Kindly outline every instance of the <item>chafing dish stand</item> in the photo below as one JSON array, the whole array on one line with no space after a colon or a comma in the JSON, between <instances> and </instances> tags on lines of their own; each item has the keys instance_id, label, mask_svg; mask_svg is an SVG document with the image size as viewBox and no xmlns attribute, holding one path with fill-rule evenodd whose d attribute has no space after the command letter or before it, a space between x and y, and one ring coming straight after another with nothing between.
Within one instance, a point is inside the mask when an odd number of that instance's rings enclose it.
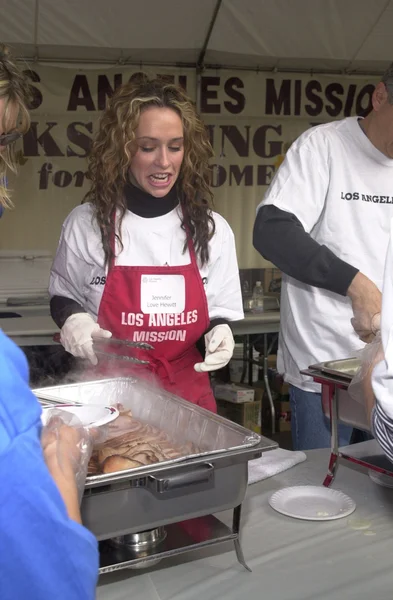
<instances>
[{"instance_id":1,"label":"chafing dish stand","mask_svg":"<svg viewBox=\"0 0 393 600\"><path fill-rule=\"evenodd\" d=\"M127 544L126 540L118 545L114 544L112 539L100 542L100 575L128 568L147 568L154 565L163 559L194 550L227 542L233 541L238 561L246 569L251 573L251 570L246 563L240 543L240 525L241 505L233 509L233 520L231 529L214 516L210 515L168 525L163 529L164 533L157 543L146 544L146 548L142 544Z\"/></svg>"}]
</instances>

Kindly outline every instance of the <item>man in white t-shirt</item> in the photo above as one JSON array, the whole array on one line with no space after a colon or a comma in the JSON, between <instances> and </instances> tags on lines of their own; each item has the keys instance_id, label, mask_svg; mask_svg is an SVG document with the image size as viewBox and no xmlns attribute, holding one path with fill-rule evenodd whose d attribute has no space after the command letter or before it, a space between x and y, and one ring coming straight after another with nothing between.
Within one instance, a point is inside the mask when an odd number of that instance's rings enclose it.
<instances>
[{"instance_id":1,"label":"man in white t-shirt","mask_svg":"<svg viewBox=\"0 0 393 600\"><path fill-rule=\"evenodd\" d=\"M371 383L367 376L364 385L364 391L366 399L366 406L371 417L371 425L376 438L380 444L389 460L393 462L393 338L392 334L393 330L393 219L390 224L390 240L387 255L384 275L381 323L381 337L379 345L375 344L375 355L373 363L367 375L371 377Z\"/></svg>"},{"instance_id":2,"label":"man in white t-shirt","mask_svg":"<svg viewBox=\"0 0 393 600\"><path fill-rule=\"evenodd\" d=\"M299 372L310 365L324 361L349 357L371 339L378 327L378 314L381 308L381 290L384 262L388 243L390 219L393 215L393 62L375 89L372 98L372 109L366 118L352 117L312 128L301 135L292 145L258 209L254 230L254 247L266 258L283 271L281 302L281 326L278 356L278 368L290 385L293 445L295 449L326 447L330 444L329 422L322 414L320 387ZM350 442L351 429L340 425L339 432L340 446Z\"/></svg>"}]
</instances>

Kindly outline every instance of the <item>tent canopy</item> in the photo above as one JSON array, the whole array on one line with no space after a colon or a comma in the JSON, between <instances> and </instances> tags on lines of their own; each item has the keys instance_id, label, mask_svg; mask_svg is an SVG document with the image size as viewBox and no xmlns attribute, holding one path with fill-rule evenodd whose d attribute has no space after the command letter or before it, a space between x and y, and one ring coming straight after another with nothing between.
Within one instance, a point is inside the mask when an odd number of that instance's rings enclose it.
<instances>
[{"instance_id":1,"label":"tent canopy","mask_svg":"<svg viewBox=\"0 0 393 600\"><path fill-rule=\"evenodd\" d=\"M371 74L383 71L393 59L393 0L272 0L120 0L1 0L2 16L0 23L0 39L11 46L18 57L30 60L64 62L144 64L264 70L363 73Z\"/></svg>"}]
</instances>

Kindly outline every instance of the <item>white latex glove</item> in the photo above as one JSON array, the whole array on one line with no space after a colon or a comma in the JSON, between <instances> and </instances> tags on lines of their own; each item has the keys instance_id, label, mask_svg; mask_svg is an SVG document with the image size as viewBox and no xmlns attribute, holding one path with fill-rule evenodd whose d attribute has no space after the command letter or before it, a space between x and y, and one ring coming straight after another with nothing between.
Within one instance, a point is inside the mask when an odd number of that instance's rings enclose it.
<instances>
[{"instance_id":1,"label":"white latex glove","mask_svg":"<svg viewBox=\"0 0 393 600\"><path fill-rule=\"evenodd\" d=\"M66 351L76 357L88 359L93 365L97 364L98 360L93 350L93 338L110 338L113 334L106 330L101 329L100 327L88 313L77 313L70 316L65 322L60 333L60 340Z\"/></svg>"},{"instance_id":2,"label":"white latex glove","mask_svg":"<svg viewBox=\"0 0 393 600\"><path fill-rule=\"evenodd\" d=\"M206 372L220 369L227 365L233 354L235 343L230 327L224 323L215 327L205 335L206 352L204 362L195 364L194 367L195 371L200 372Z\"/></svg>"}]
</instances>

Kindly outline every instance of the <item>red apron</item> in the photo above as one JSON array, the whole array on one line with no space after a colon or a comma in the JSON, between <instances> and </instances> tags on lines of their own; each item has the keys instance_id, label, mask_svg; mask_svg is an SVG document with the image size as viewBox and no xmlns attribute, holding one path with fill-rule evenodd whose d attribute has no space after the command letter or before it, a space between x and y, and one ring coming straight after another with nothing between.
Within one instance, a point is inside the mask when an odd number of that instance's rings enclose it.
<instances>
[{"instance_id":1,"label":"red apron","mask_svg":"<svg viewBox=\"0 0 393 600\"><path fill-rule=\"evenodd\" d=\"M150 366L134 365L126 361L116 360L116 371L147 379L153 373L158 377L162 386L168 391L211 411L216 412L216 404L211 387L208 373L197 373L194 369L194 364L203 360L195 344L207 330L210 323L206 295L198 267L193 243L189 238L188 245L191 263L181 266L162 266L158 267L134 266L116 266L114 259L109 269L98 313L98 322L101 328L111 331L114 338L132 341L145 341L154 346L154 350L144 351L130 348L128 354L150 361ZM143 275L150 276L179 275L184 276L185 292L185 308L183 312L175 315L162 313L154 315L142 313L141 300L141 281ZM99 374L110 374L114 366L113 361L105 363L99 356ZM115 349L113 344L110 350L125 355L128 350L125 346ZM113 239L112 244L113 250L115 245Z\"/></svg>"}]
</instances>

